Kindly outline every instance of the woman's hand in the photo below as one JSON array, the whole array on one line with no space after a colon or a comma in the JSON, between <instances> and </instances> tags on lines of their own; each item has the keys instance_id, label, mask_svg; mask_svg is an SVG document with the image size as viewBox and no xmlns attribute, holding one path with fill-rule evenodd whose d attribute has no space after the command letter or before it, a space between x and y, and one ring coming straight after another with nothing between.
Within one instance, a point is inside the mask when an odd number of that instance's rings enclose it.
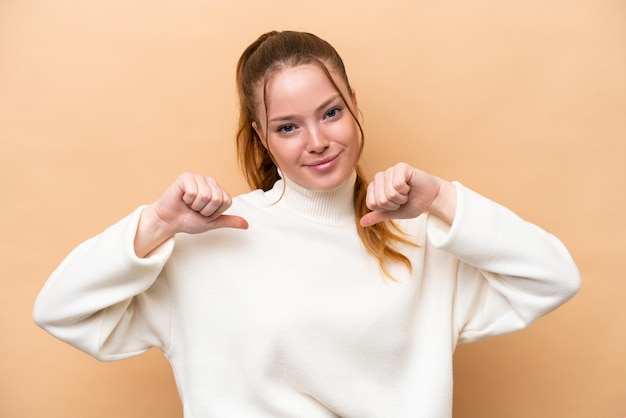
<instances>
[{"instance_id":1,"label":"woman's hand","mask_svg":"<svg viewBox=\"0 0 626 418\"><path fill-rule=\"evenodd\" d=\"M372 211L361 218L360 223L364 227L372 225L385 220L414 218L425 212L434 215L451 225L454 219L456 208L456 189L454 185L444 180L417 169L405 163L399 163L394 166L376 174L373 181L369 184L366 197L366 205Z\"/></svg>"},{"instance_id":2,"label":"woman's hand","mask_svg":"<svg viewBox=\"0 0 626 418\"><path fill-rule=\"evenodd\" d=\"M156 202L144 209L140 218L135 241L135 251L138 257L143 257L159 245L177 233L181 232L195 234L219 228L231 228L246 229L248 225L247 221L241 217L229 215L222 215L224 211L230 207L232 200L228 193L212 178L196 174L183 173L177 179Z\"/></svg>"}]
</instances>

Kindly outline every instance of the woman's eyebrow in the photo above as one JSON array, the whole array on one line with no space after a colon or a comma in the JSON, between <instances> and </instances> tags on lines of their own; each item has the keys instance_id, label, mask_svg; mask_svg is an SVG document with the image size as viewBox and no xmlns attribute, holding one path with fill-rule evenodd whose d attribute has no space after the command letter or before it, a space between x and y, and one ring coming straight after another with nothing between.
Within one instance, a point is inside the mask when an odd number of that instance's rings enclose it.
<instances>
[{"instance_id":1,"label":"woman's eyebrow","mask_svg":"<svg viewBox=\"0 0 626 418\"><path fill-rule=\"evenodd\" d=\"M340 98L340 94L335 94L329 98L316 108L316 112L318 112L322 110L328 106L338 98ZM281 115L283 116L278 116L273 118L268 121L270 122L278 122L290 120L296 118L296 115Z\"/></svg>"}]
</instances>

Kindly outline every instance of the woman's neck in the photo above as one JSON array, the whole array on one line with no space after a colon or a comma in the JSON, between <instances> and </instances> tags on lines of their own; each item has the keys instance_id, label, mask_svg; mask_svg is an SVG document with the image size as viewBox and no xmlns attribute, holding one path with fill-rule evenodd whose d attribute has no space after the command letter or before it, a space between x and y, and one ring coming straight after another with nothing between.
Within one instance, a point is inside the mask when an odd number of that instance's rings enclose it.
<instances>
[{"instance_id":1,"label":"woman's neck","mask_svg":"<svg viewBox=\"0 0 626 418\"><path fill-rule=\"evenodd\" d=\"M341 184L335 188L327 190L315 190L304 187L281 173L282 179L276 182L273 188L265 193L268 199L279 206L296 213L301 216L317 222L332 224L342 224L354 222L354 187L357 173L353 171L351 175Z\"/></svg>"}]
</instances>

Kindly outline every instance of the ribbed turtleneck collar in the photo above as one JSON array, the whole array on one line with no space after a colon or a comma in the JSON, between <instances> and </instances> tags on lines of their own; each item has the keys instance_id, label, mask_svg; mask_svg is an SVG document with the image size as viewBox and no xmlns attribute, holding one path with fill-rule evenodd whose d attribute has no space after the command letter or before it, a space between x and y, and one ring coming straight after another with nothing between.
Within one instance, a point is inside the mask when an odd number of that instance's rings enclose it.
<instances>
[{"instance_id":1,"label":"ribbed turtleneck collar","mask_svg":"<svg viewBox=\"0 0 626 418\"><path fill-rule=\"evenodd\" d=\"M277 202L276 205L313 221L330 224L342 224L354 222L354 211L353 196L356 177L356 172L353 171L349 178L336 188L328 190L313 190L302 186L284 175L282 179L276 182L273 188L264 193L271 203Z\"/></svg>"}]
</instances>

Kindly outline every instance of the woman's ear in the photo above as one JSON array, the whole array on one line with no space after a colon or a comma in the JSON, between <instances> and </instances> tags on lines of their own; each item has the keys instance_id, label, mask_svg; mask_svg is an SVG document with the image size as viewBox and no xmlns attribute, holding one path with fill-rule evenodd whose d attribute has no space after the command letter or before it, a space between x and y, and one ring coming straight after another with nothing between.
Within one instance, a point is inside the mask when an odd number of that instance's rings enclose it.
<instances>
[{"instance_id":1,"label":"woman's ear","mask_svg":"<svg viewBox=\"0 0 626 418\"><path fill-rule=\"evenodd\" d=\"M256 133L264 147L267 149L266 137L263 134L261 130L256 123L256 122L253 121L252 123L252 127Z\"/></svg>"},{"instance_id":2,"label":"woman's ear","mask_svg":"<svg viewBox=\"0 0 626 418\"><path fill-rule=\"evenodd\" d=\"M354 110L358 110L358 104L357 102L356 91L353 90L351 96L352 104L354 108Z\"/></svg>"}]
</instances>

